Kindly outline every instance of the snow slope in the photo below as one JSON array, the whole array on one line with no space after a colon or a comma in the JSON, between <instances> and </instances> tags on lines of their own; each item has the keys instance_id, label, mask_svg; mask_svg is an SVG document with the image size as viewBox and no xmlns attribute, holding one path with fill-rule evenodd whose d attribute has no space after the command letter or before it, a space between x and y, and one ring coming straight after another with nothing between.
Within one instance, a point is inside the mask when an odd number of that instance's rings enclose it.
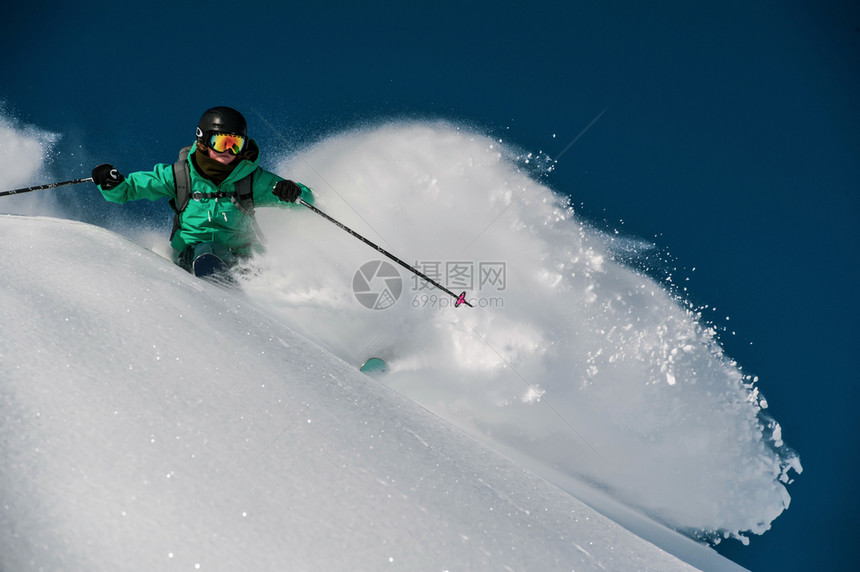
<instances>
[{"instance_id":1,"label":"snow slope","mask_svg":"<svg viewBox=\"0 0 860 572\"><path fill-rule=\"evenodd\" d=\"M732 564L654 521L707 540L765 532L790 502L786 486L801 468L755 385L755 379L721 351L713 326L656 282L618 261L641 262L652 245L590 229L560 196L540 182L552 162L448 123L393 123L336 135L277 163L273 170L313 186L322 209L458 291L465 288L476 307L453 309L446 298L404 272L397 303L375 311L360 304L353 291L358 268L383 257L310 211L257 210L270 247L236 294L193 280L166 261L163 231L154 236L133 215L107 224L133 240L89 226L45 218L3 217L1 269L8 284L0 298L4 346L0 353L3 459L3 537L24 548L3 558L65 560L96 565L112 548L87 548L103 534L180 539L200 555L206 542L260 546L235 528L258 522L263 529L285 526L301 540L273 540L272 554L298 553L309 563L331 563L329 551L310 553L306 532L319 539L319 525L350 539L405 513L418 530L429 523L414 516L449 497L458 499L436 511L497 536L493 527L512 526L529 545L539 512L521 498L540 498L528 486L489 484L525 510L497 522L464 500L475 481L490 483L485 467L506 467L500 483L512 483L510 470L530 482L538 475L653 543L704 569L729 569ZM552 517L564 541L559 562L593 568L627 569L617 544L600 532L581 532L583 509L590 523L603 520L564 494L549 503L570 518ZM2 123L16 147L16 165L0 165L2 188L42 182L41 166L56 136ZM413 410L415 403L454 425L457 431L419 408L416 415L455 440L426 436L432 429L404 429L448 461L431 460L434 501L416 495L430 476L400 464L404 421L389 410ZM392 510L351 498L368 483L355 483L353 471L361 475L392 474L399 484L394 490L423 506ZM53 192L4 198L3 212L67 215L51 209ZM352 377L354 368L373 354L387 358L392 371L378 381ZM411 537L400 521L395 533L370 534L380 542L414 544L419 536L436 537L438 521ZM300 525L269 512L267 502L281 506L305 502ZM546 562L514 542L524 559L482 561L458 554L458 564ZM473 529L463 550L496 555ZM232 499L240 481L250 489L236 521ZM272 481L300 475L281 499ZM360 559L394 558L350 546ZM183 520L164 534L158 515ZM370 401L386 411L342 409ZM287 460L267 458L293 441ZM151 553L123 552L149 565ZM242 557L225 547L219 563ZM89 510L120 513L117 523ZM437 553L453 553L448 536ZM455 566L426 557L428 567ZM569 539L585 551L568 555ZM186 516L202 514L205 530ZM325 523L308 524L315 509ZM391 439L385 454L367 458ZM608 554L591 548L602 538ZM342 506L329 506L330 498L347 499ZM502 452L515 466L485 449Z\"/></svg>"},{"instance_id":2,"label":"snow slope","mask_svg":"<svg viewBox=\"0 0 860 572\"><path fill-rule=\"evenodd\" d=\"M547 482L485 448L471 438L261 312L240 292L228 291L193 278L163 258L109 231L76 222L5 215L0 218L0 267L5 282L0 294L0 424L0 570L23 570L684 570L690 567L605 518Z\"/></svg>"}]
</instances>

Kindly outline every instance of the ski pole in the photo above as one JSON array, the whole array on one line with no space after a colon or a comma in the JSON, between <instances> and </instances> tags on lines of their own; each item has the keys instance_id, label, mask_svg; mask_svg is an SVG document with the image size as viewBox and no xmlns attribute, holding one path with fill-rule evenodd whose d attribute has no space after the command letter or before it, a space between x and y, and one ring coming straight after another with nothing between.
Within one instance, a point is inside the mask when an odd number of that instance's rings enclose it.
<instances>
[{"instance_id":1,"label":"ski pole","mask_svg":"<svg viewBox=\"0 0 860 572\"><path fill-rule=\"evenodd\" d=\"M456 299L455 307L459 307L462 304L473 307L465 298L466 293L465 291L458 295L448 289L387 251L346 226L304 200L300 198L296 201L339 227L397 263L413 273Z\"/></svg>"},{"instance_id":2,"label":"ski pole","mask_svg":"<svg viewBox=\"0 0 860 572\"><path fill-rule=\"evenodd\" d=\"M77 184L94 181L91 177L84 178L42 185L7 191L0 192L0 196L4 196L29 192Z\"/></svg>"}]
</instances>

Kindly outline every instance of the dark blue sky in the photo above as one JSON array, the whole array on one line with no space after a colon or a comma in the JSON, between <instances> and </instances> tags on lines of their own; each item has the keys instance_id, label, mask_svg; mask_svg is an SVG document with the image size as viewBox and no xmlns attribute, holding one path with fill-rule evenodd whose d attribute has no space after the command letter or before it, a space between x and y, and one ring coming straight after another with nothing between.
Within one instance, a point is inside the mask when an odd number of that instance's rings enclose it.
<instances>
[{"instance_id":1,"label":"dark blue sky","mask_svg":"<svg viewBox=\"0 0 860 572\"><path fill-rule=\"evenodd\" d=\"M860 558L849 524L860 511L853 476L858 468L858 303L856 298L860 169L860 4L848 1L573 2L434 3L425 8L399 3L309 3L290 8L276 2L196 4L148 2L143 8L107 3L100 7L36 1L4 9L3 36L8 49L0 64L0 100L17 120L64 135L51 167L57 179L87 176L95 163L112 162L126 172L173 160L177 148L190 142L199 113L213 105L232 105L247 112L253 136L272 152L303 145L357 124L399 117L446 119L471 125L529 151L558 156L558 165L544 182L572 198L582 214L629 235L650 239L669 251L695 302L719 308L710 318L724 329L723 347L755 376L788 443L800 453L805 471L790 488L792 507L748 547L725 542L719 550L752 570L834 569ZM62 194L81 218L94 222L133 212L105 204L91 187ZM169 223L165 204L137 206L134 215ZM603 110L594 126L560 157L561 151Z\"/></svg>"}]
</instances>

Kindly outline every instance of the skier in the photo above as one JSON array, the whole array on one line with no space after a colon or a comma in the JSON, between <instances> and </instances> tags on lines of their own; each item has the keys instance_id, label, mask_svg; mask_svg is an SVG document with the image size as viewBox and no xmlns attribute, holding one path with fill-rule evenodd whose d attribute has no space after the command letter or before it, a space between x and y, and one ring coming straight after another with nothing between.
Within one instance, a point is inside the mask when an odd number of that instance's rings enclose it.
<instances>
[{"instance_id":1,"label":"skier","mask_svg":"<svg viewBox=\"0 0 860 572\"><path fill-rule=\"evenodd\" d=\"M262 250L261 239L254 217L254 206L295 205L299 198L313 205L312 191L302 184L287 180L261 168L259 164L260 151L255 141L248 138L246 120L240 112L228 107L214 107L205 112L198 123L195 143L189 148L183 149L176 164L157 164L152 171L134 172L125 177L111 164L102 164L93 169L92 178L106 200L119 203L140 199L156 200L167 196L176 213L171 240L175 262L188 271L200 276L223 271Z\"/></svg>"}]
</instances>

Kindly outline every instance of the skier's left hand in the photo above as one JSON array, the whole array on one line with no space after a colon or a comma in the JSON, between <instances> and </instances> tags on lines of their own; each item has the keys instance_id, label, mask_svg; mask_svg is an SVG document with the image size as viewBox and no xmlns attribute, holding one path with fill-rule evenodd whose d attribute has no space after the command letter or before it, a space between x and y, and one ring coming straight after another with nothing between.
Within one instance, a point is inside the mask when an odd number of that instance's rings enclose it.
<instances>
[{"instance_id":1,"label":"skier's left hand","mask_svg":"<svg viewBox=\"0 0 860 572\"><path fill-rule=\"evenodd\" d=\"M301 189L299 185L292 181L288 180L282 180L276 184L273 190L273 194L283 201L293 203L301 196Z\"/></svg>"}]
</instances>

